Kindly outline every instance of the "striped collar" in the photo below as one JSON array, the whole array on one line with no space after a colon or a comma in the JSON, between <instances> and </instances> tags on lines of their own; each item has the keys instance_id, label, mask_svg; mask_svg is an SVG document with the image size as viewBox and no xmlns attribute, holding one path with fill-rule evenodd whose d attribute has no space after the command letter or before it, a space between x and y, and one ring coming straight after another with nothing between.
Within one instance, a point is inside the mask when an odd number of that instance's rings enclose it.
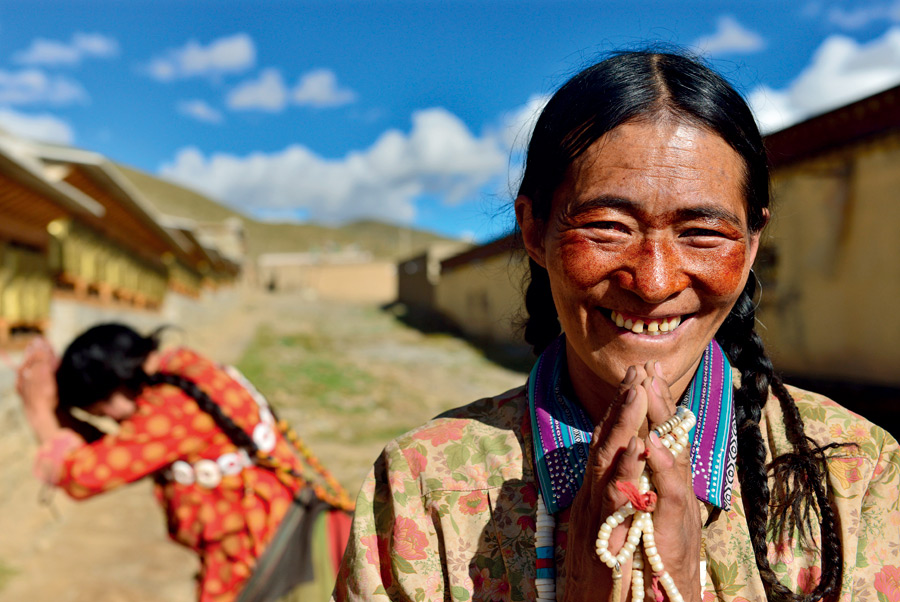
<instances>
[{"instance_id":1,"label":"striped collar","mask_svg":"<svg viewBox=\"0 0 900 602\"><path fill-rule=\"evenodd\" d=\"M564 394L561 385L566 366L565 335L561 335L542 353L531 372L528 383L529 407L534 438L536 473L543 498L549 511L555 513L570 506L581 485L586 467L593 425L580 403ZM680 404L687 404L697 417L697 424L689 434L694 491L697 498L726 510L730 508L737 450L731 367L721 347L713 340L705 351L697 371Z\"/></svg>"}]
</instances>

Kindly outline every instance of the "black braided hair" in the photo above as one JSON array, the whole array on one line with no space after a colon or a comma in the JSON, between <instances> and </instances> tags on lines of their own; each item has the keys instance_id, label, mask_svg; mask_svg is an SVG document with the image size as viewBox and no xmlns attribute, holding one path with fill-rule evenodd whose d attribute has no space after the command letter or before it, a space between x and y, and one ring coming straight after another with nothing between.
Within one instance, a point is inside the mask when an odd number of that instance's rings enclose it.
<instances>
[{"instance_id":1,"label":"black braided hair","mask_svg":"<svg viewBox=\"0 0 900 602\"><path fill-rule=\"evenodd\" d=\"M219 427L237 447L245 449L254 458L258 453L258 448L251 436L225 413L220 405L213 400L196 382L179 375L162 372L157 372L148 376L145 385L150 386L168 384L179 388L196 402L201 410L209 415Z\"/></svg>"},{"instance_id":2,"label":"black braided hair","mask_svg":"<svg viewBox=\"0 0 900 602\"><path fill-rule=\"evenodd\" d=\"M744 498L753 502L744 505L757 565L770 600L799 600L811 602L836 593L840 585L842 549L834 512L828 500L824 485L824 451L832 446L818 447L805 433L802 418L794 400L775 371L755 330L755 310L753 299L756 288L756 279L750 277L737 302L717 333L716 338L734 367L741 371L741 384L734 395L738 446L738 474ZM766 534L768 528L779 537L789 536L796 527L802 543L810 544L808 529L812 521L813 506L818 509L822 547L821 559L822 563L821 578L815 589L805 597L796 595L779 582L770 565L767 554ZM782 408L787 438L795 451L778 457L767 467L765 463L766 451L759 424L770 391L776 396ZM767 482L771 471L776 490L771 493Z\"/></svg>"},{"instance_id":3,"label":"black braided hair","mask_svg":"<svg viewBox=\"0 0 900 602\"><path fill-rule=\"evenodd\" d=\"M532 344L536 355L541 353L561 332L561 328L558 318L557 310L552 297L548 272L535 261L529 257L529 272L527 276L529 280L524 297L525 303L525 309L529 317L523 324L525 340Z\"/></svg>"},{"instance_id":4,"label":"black braided hair","mask_svg":"<svg viewBox=\"0 0 900 602\"><path fill-rule=\"evenodd\" d=\"M745 506L753 551L769 601L804 602L836 596L840 588L842 550L834 513L827 496L824 478L824 452L834 445L819 447L806 436L798 407L773 368L755 328L754 279L750 279L716 336L734 367L742 373L741 386L734 394L738 444L737 468L744 499L753 501ZM659 117L681 119L716 133L743 158L745 170L744 190L749 231L759 233L766 224L769 201L768 161L763 143L749 106L723 78L696 60L672 53L622 52L585 69L563 85L548 102L537 121L528 148L524 172L518 194L530 201L532 217L544 225L550 217L552 198L572 162L606 133L629 121ZM816 512L821 523L821 580L809 596L794 594L778 580L768 561L766 537L770 530L781 537L797 529L803 542L808 542L808 529ZM524 336L537 355L545 349L561 331L546 270L531 259L526 278ZM758 425L771 391L781 404L788 441L794 449L766 464L766 448ZM769 476L774 477L774 491L769 491Z\"/></svg>"},{"instance_id":5,"label":"black braided hair","mask_svg":"<svg viewBox=\"0 0 900 602\"><path fill-rule=\"evenodd\" d=\"M69 421L73 420L67 410L73 407L87 408L99 401L105 400L118 391L135 397L146 386L169 384L178 387L197 402L201 410L210 415L222 431L239 447L246 449L251 456L258 456L258 449L252 438L225 413L220 406L193 381L173 374L159 373L148 375L142 367L150 353L158 349L160 329L147 336L142 336L128 326L115 323L94 326L80 335L68 346L61 359L56 375L59 397L59 414ZM100 432L91 434L91 440L98 438Z\"/></svg>"}]
</instances>

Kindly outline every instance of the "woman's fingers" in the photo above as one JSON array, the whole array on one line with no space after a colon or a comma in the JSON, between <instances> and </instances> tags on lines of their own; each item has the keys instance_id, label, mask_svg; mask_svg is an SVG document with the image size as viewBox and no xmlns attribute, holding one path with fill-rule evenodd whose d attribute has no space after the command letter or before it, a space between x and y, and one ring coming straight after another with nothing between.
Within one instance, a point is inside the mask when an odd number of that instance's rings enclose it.
<instances>
[{"instance_id":1,"label":"woman's fingers","mask_svg":"<svg viewBox=\"0 0 900 602\"><path fill-rule=\"evenodd\" d=\"M648 393L648 410L647 415L650 422L650 428L654 428L669 419L675 413L676 403L671 394L669 384L662 376L658 361L650 361L644 366L644 370L647 375L643 383Z\"/></svg>"},{"instance_id":2,"label":"woman's fingers","mask_svg":"<svg viewBox=\"0 0 900 602\"><path fill-rule=\"evenodd\" d=\"M616 487L617 480L637 484L644 467L644 442L638 435L642 426L646 424L648 395L641 382L647 377L642 366L630 368L618 391L618 398L606 420L593 433L585 479L573 503L569 531L569 551L565 558L567 579L566 598L576 600L595 600L599 592L612 592L612 572L597 556L595 549L600 524L628 500ZM610 532L609 549L618 550L624 544L630 519ZM625 593L628 588L627 580L623 584Z\"/></svg>"},{"instance_id":3,"label":"woman's fingers","mask_svg":"<svg viewBox=\"0 0 900 602\"><path fill-rule=\"evenodd\" d=\"M674 579L685 599L697 599L699 595L699 563L701 524L698 504L693 493L690 467L689 446L681 451L676 458L663 444L655 432L651 432L648 437L646 459L654 489L657 494L657 504L653 514L656 546L667 570Z\"/></svg>"},{"instance_id":4,"label":"woman's fingers","mask_svg":"<svg viewBox=\"0 0 900 602\"><path fill-rule=\"evenodd\" d=\"M627 445L632 437L638 434L640 428L646 419L647 411L647 394L642 385L636 385L628 389L620 406L618 415L612 420L612 425L606 424L595 430L591 448L591 457L588 464L596 474L606 474Z\"/></svg>"}]
</instances>

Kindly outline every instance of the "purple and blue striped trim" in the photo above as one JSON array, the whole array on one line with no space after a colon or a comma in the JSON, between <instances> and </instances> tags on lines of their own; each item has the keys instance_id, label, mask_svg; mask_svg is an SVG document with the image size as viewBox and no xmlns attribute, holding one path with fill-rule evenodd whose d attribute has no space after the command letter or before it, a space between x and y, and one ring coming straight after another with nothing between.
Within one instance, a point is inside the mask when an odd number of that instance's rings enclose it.
<instances>
[{"instance_id":1,"label":"purple and blue striped trim","mask_svg":"<svg viewBox=\"0 0 900 602\"><path fill-rule=\"evenodd\" d=\"M528 393L534 443L536 472L541 493L548 511L553 514L570 506L583 480L593 425L581 405L565 396L559 387L565 365L565 336L561 335L541 355L533 368L528 381ZM730 508L737 450L731 367L718 342L712 341L705 351L697 371L681 403L687 405L697 417L697 423L690 433L694 492L697 498L726 510Z\"/></svg>"}]
</instances>

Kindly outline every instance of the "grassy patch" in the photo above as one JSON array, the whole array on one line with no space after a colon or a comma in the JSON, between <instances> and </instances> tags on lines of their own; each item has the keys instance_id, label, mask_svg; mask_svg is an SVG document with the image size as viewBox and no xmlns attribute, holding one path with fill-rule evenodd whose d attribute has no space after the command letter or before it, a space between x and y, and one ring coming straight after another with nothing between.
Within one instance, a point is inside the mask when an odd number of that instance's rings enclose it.
<instances>
[{"instance_id":1,"label":"grassy patch","mask_svg":"<svg viewBox=\"0 0 900 602\"><path fill-rule=\"evenodd\" d=\"M262 326L237 366L247 378L276 405L289 405L298 408L313 405L336 412L357 413L359 404L353 403L353 398L364 394L375 382L374 377L367 372L342 359L341 355L333 350L328 342L312 334L304 333L275 335L270 326Z\"/></svg>"},{"instance_id":2,"label":"grassy patch","mask_svg":"<svg viewBox=\"0 0 900 602\"><path fill-rule=\"evenodd\" d=\"M18 571L10 566L0 558L0 592L7 586L9 582L18 572Z\"/></svg>"}]
</instances>

